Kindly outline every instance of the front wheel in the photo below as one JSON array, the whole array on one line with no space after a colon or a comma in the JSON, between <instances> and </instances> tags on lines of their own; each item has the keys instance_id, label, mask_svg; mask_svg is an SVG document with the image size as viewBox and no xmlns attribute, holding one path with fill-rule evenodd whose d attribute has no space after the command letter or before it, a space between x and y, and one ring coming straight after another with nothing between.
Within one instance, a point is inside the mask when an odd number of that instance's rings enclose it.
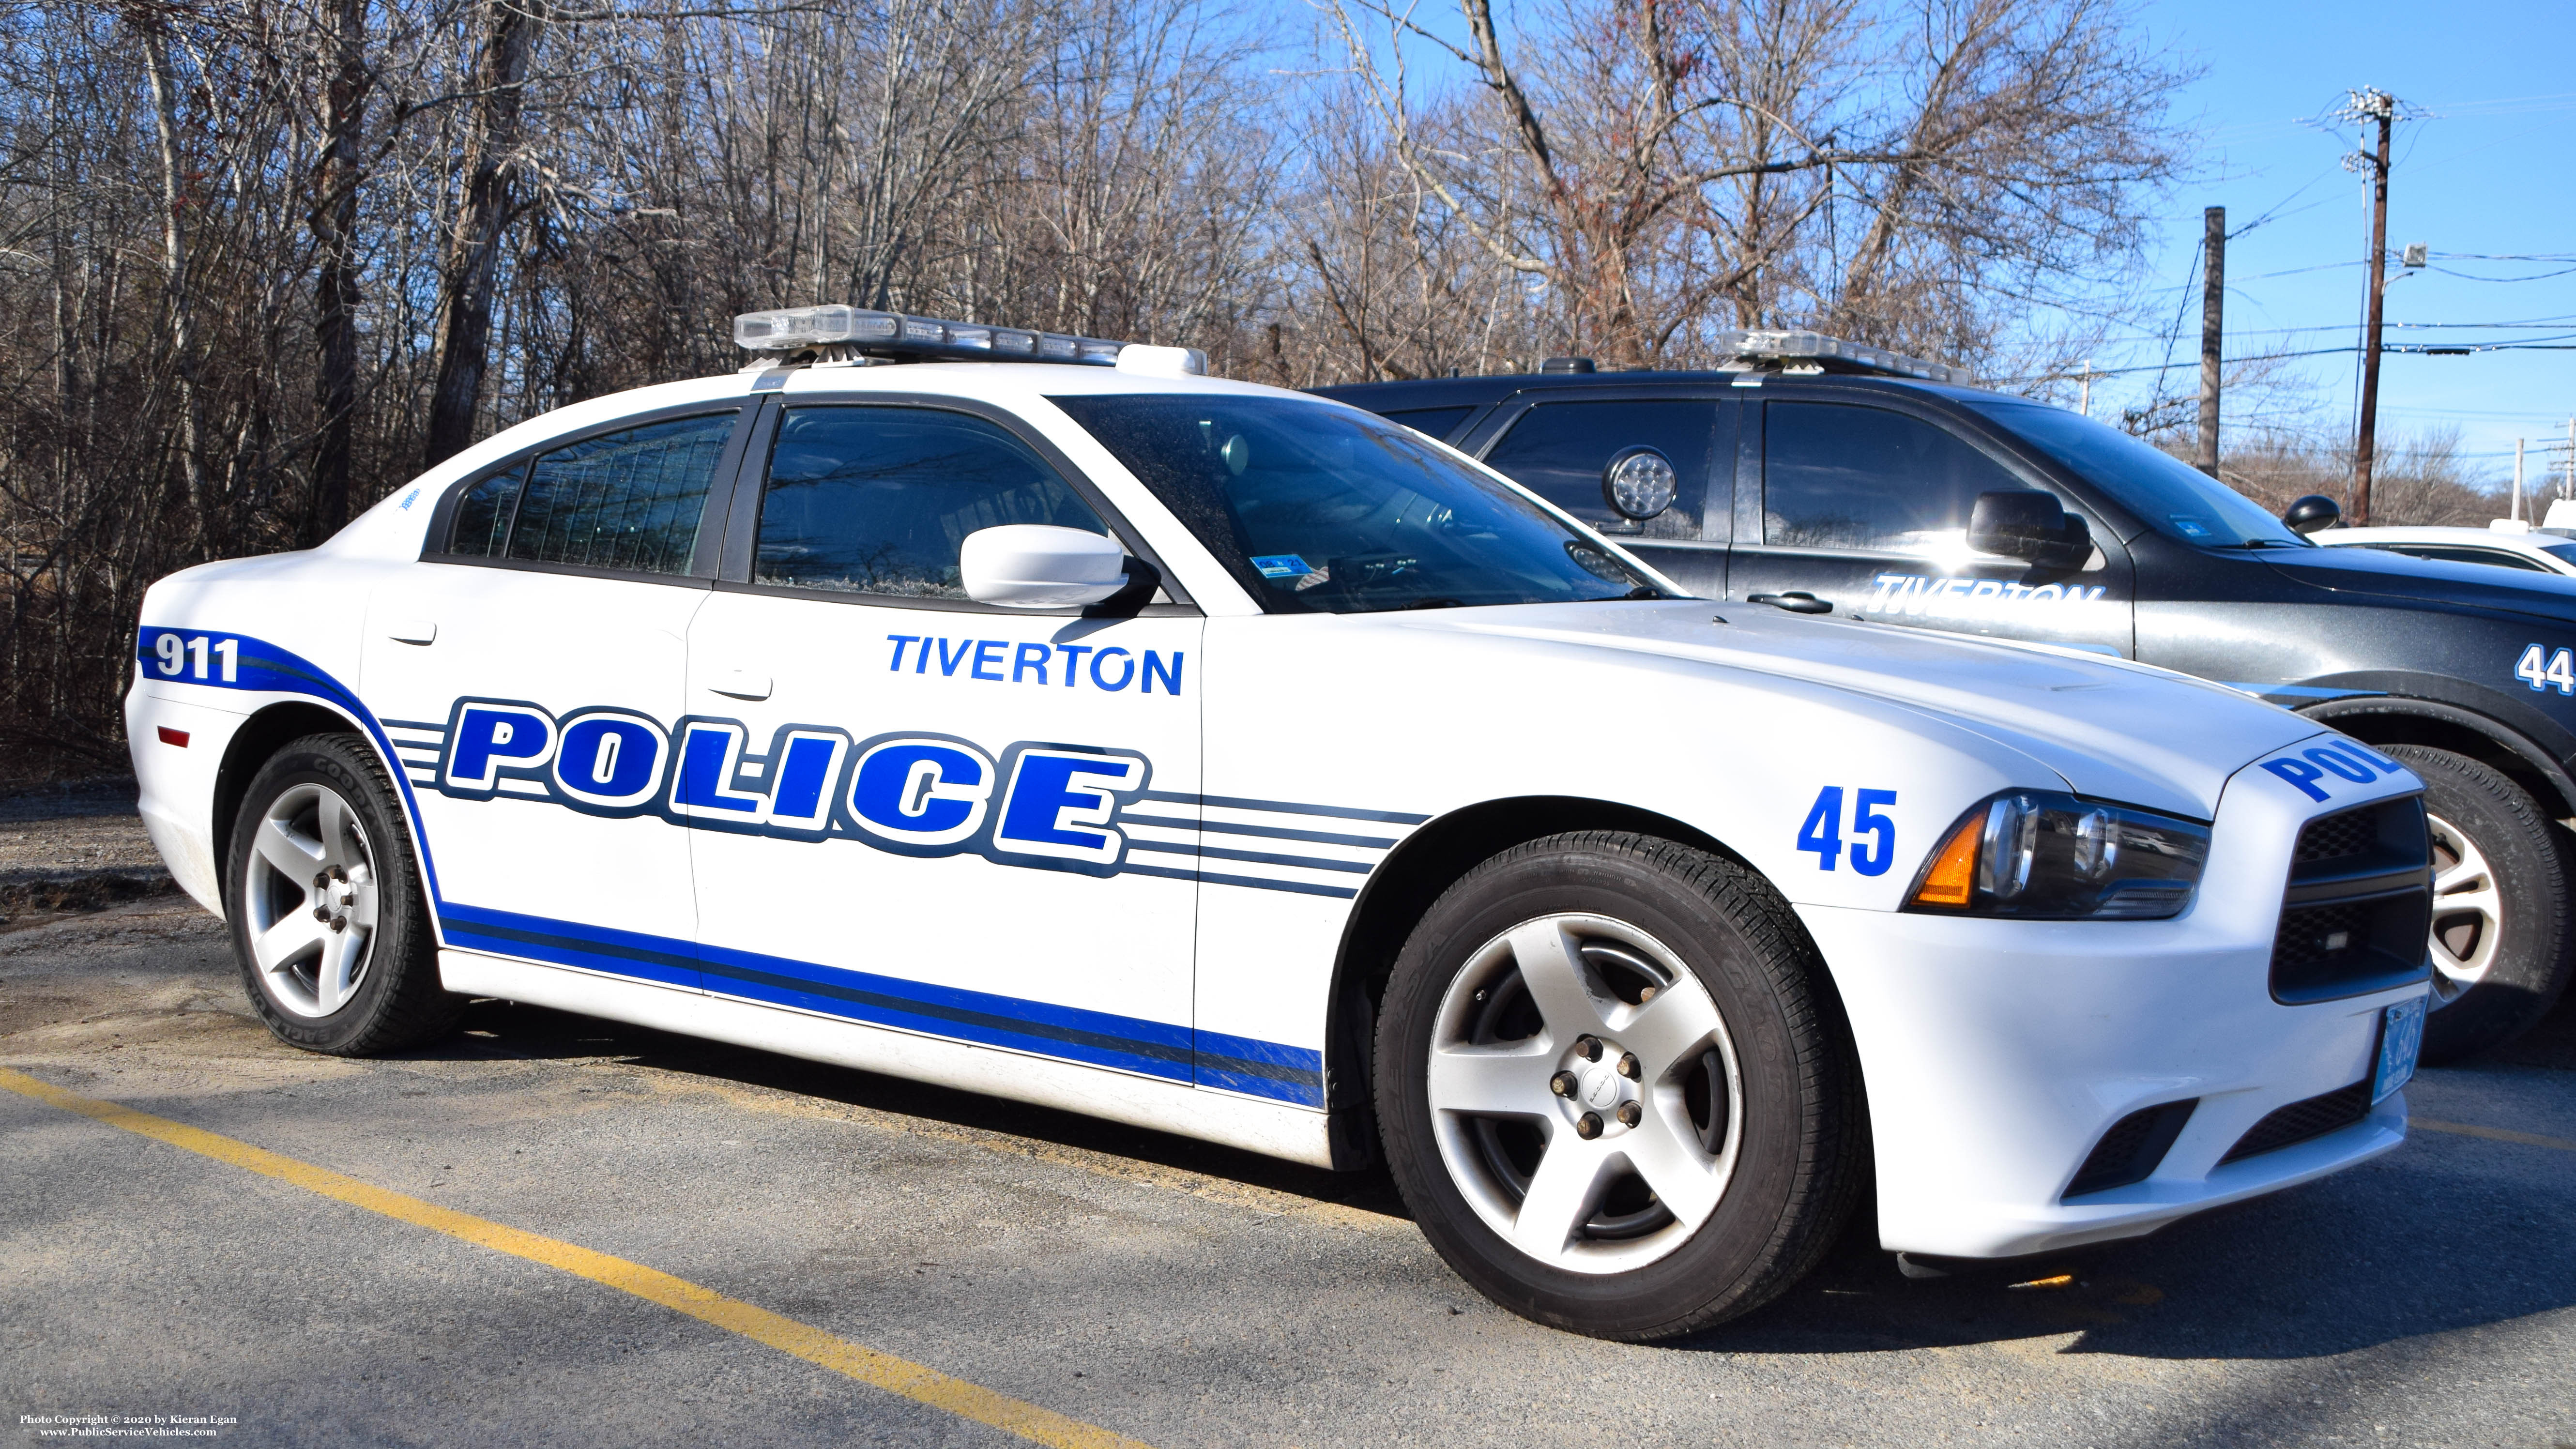
<instances>
[{"instance_id":1,"label":"front wheel","mask_svg":"<svg viewBox=\"0 0 2576 1449\"><path fill-rule=\"evenodd\" d=\"M444 991L404 816L385 775L361 740L329 734L299 738L274 755L251 781L232 835L225 900L237 958L254 1007L275 1036L300 1048L335 1055L368 1055L397 1050L444 1034L454 1026L466 1002Z\"/></svg>"},{"instance_id":2,"label":"front wheel","mask_svg":"<svg viewBox=\"0 0 2576 1449\"><path fill-rule=\"evenodd\" d=\"M1862 1178L1862 1105L1856 1065L1816 951L1782 899L1757 876L1730 861L1675 843L1629 834L1583 833L1532 841L1481 864L1440 897L1405 944L1383 998L1376 1058L1377 1107L1392 1172L1428 1238L1452 1267L1493 1300L1536 1321L1599 1337L1644 1340L1678 1335L1753 1310L1805 1274L1823 1254L1855 1202Z\"/></svg>"},{"instance_id":3,"label":"front wheel","mask_svg":"<svg viewBox=\"0 0 2576 1449\"><path fill-rule=\"evenodd\" d=\"M2497 770L2463 755L2423 746L2390 745L2383 752L2404 763L2424 781L2435 878L2430 953L2435 974L2420 1058L2430 1066L2453 1062L2502 1044L2538 1021L2557 999L2568 979L2571 941L2569 853L2558 828L2523 789Z\"/></svg>"}]
</instances>

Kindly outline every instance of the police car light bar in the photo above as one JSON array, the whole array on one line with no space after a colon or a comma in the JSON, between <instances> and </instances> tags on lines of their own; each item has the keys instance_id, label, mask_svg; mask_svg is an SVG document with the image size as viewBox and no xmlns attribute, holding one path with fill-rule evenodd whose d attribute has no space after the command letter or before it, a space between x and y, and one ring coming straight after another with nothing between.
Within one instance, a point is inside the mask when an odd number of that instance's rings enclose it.
<instances>
[{"instance_id":1,"label":"police car light bar","mask_svg":"<svg viewBox=\"0 0 2576 1449\"><path fill-rule=\"evenodd\" d=\"M1776 362L1793 371L1846 370L1925 379L1960 386L1973 386L1973 376L1965 369L1802 330L1737 330L1719 333L1719 350L1749 363Z\"/></svg>"},{"instance_id":2,"label":"police car light bar","mask_svg":"<svg viewBox=\"0 0 2576 1449\"><path fill-rule=\"evenodd\" d=\"M1205 375L1205 355L1197 349L1154 347L1100 339L917 317L837 304L742 313L733 319L736 345L753 353L784 354L813 349L844 349L861 355L895 360L1010 361L1107 366L1126 364L1126 370Z\"/></svg>"}]
</instances>

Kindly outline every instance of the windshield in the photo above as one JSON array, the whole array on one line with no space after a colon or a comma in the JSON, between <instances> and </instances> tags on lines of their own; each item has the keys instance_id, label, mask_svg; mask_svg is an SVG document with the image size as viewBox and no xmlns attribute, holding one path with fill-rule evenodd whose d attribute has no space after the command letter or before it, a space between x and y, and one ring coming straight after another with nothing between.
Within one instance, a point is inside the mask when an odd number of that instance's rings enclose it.
<instances>
[{"instance_id":1,"label":"windshield","mask_svg":"<svg viewBox=\"0 0 2576 1449\"><path fill-rule=\"evenodd\" d=\"M1271 611L1373 612L1397 609L1659 597L1645 577L1532 502L1398 424L1332 404L1254 397L1126 394L1051 398L1145 483Z\"/></svg>"},{"instance_id":2,"label":"windshield","mask_svg":"<svg viewBox=\"0 0 2576 1449\"><path fill-rule=\"evenodd\" d=\"M2186 542L2213 547L2314 547L2256 503L2179 460L2127 434L2061 408L2022 402L1979 402L1978 410L2092 483L2155 530Z\"/></svg>"}]
</instances>

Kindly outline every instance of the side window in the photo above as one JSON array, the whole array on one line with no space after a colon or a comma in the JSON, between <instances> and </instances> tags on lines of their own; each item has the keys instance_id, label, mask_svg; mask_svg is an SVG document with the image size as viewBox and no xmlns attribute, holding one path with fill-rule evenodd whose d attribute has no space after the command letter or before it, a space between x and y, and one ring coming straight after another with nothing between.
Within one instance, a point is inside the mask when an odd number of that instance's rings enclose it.
<instances>
[{"instance_id":1,"label":"side window","mask_svg":"<svg viewBox=\"0 0 2576 1449\"><path fill-rule=\"evenodd\" d=\"M738 413L731 412L671 420L586 439L475 482L456 502L447 551L453 554L665 574L685 574L690 564L707 496Z\"/></svg>"},{"instance_id":2,"label":"side window","mask_svg":"<svg viewBox=\"0 0 2576 1449\"><path fill-rule=\"evenodd\" d=\"M1051 466L1007 430L972 415L927 408L841 406L789 409L779 423L763 493L752 581L759 584L904 597L965 600L958 561L965 536L989 526L1044 523L1109 535L1111 531Z\"/></svg>"},{"instance_id":3,"label":"side window","mask_svg":"<svg viewBox=\"0 0 2576 1449\"><path fill-rule=\"evenodd\" d=\"M1766 404L1764 442L1764 541L1767 545L1915 554L1959 551L1976 497L1982 492L2027 490L2027 485L1964 440L1929 422L1882 408L1825 403L1775 402Z\"/></svg>"},{"instance_id":4,"label":"side window","mask_svg":"<svg viewBox=\"0 0 2576 1449\"><path fill-rule=\"evenodd\" d=\"M481 557L498 557L504 554L508 531L528 465L524 459L507 470L478 481L459 498L453 519L448 553Z\"/></svg>"},{"instance_id":5,"label":"side window","mask_svg":"<svg viewBox=\"0 0 2576 1449\"><path fill-rule=\"evenodd\" d=\"M737 415L731 413L679 419L588 439L535 458L519 498L505 556L511 559L657 573L683 574L688 569L708 492Z\"/></svg>"},{"instance_id":6,"label":"side window","mask_svg":"<svg viewBox=\"0 0 2576 1449\"><path fill-rule=\"evenodd\" d=\"M1705 499L1717 403L1703 400L1544 402L1523 414L1483 461L1578 518L1608 531L1671 538L1698 538ZM1640 446L1654 448L1674 467L1677 485L1672 506L1640 526L1613 511L1603 493L1603 472L1615 456Z\"/></svg>"}]
</instances>

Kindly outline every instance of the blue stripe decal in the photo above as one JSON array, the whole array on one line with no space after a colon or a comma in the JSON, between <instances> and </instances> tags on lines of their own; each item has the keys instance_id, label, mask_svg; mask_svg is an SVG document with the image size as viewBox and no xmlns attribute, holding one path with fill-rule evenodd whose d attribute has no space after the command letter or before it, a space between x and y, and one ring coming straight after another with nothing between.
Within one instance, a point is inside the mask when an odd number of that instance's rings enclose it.
<instances>
[{"instance_id":1,"label":"blue stripe decal","mask_svg":"<svg viewBox=\"0 0 2576 1449\"><path fill-rule=\"evenodd\" d=\"M756 953L559 920L451 904L440 912L450 938L493 953L685 987L702 977L710 993L931 1035L1257 1095L1309 1107L1322 1106L1321 1055L1308 1049L1089 1010L896 978Z\"/></svg>"},{"instance_id":2,"label":"blue stripe decal","mask_svg":"<svg viewBox=\"0 0 2576 1449\"><path fill-rule=\"evenodd\" d=\"M443 907L443 896L413 788L402 758L380 722L355 694L319 666L269 642L244 635L145 626L137 631L136 659L146 680L240 691L305 694L338 705L367 731L391 766L388 772L401 795L434 907ZM159 667L157 641L165 635L205 640L228 639L237 641L238 659L231 678L220 678L221 670L209 667L204 678L196 678L183 646L181 673L167 675Z\"/></svg>"},{"instance_id":3,"label":"blue stripe decal","mask_svg":"<svg viewBox=\"0 0 2576 1449\"><path fill-rule=\"evenodd\" d=\"M1282 813L1324 816L1410 825L1418 825L1430 819L1427 815L1181 792L1147 790L1142 793L1142 798L1163 803L1186 804Z\"/></svg>"}]
</instances>

